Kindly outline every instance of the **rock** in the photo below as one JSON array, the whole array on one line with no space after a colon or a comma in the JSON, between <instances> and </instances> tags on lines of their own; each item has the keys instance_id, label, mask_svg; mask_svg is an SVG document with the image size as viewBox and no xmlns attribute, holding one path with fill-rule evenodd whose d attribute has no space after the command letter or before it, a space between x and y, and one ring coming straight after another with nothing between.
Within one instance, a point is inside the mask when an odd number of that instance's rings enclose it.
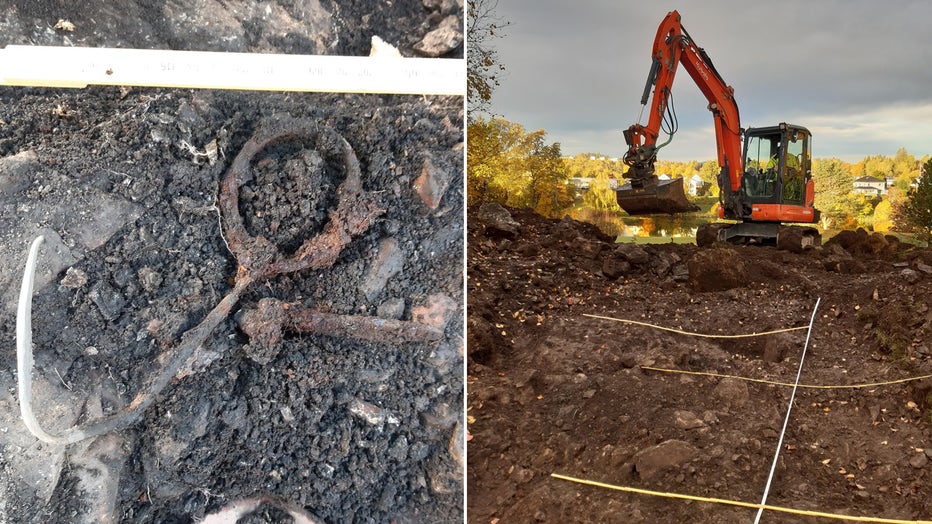
<instances>
[{"instance_id":1,"label":"rock","mask_svg":"<svg viewBox=\"0 0 932 524\"><path fill-rule=\"evenodd\" d=\"M706 426L705 422L696 415L696 414L689 411L681 410L676 410L674 413L674 423L677 428L685 430L695 429Z\"/></svg>"},{"instance_id":2,"label":"rock","mask_svg":"<svg viewBox=\"0 0 932 524\"><path fill-rule=\"evenodd\" d=\"M765 337L763 356L765 362L777 363L782 362L785 356L793 350L798 344L794 336L788 333L779 333Z\"/></svg>"},{"instance_id":3,"label":"rock","mask_svg":"<svg viewBox=\"0 0 932 524\"><path fill-rule=\"evenodd\" d=\"M461 422L462 421L457 421L448 444L448 450L450 455L457 467L459 472L465 467L465 444L466 440L465 431Z\"/></svg>"},{"instance_id":4,"label":"rock","mask_svg":"<svg viewBox=\"0 0 932 524\"><path fill-rule=\"evenodd\" d=\"M421 41L414 45L415 51L427 57L438 57L448 53L460 46L463 41L462 27L459 18L455 15L450 15L443 19L437 28L427 33Z\"/></svg>"},{"instance_id":5,"label":"rock","mask_svg":"<svg viewBox=\"0 0 932 524\"><path fill-rule=\"evenodd\" d=\"M30 150L26 150L10 156L0 158L0 196L9 196L19 192L27 188L32 182L34 173L39 170L41 166L36 153Z\"/></svg>"},{"instance_id":6,"label":"rock","mask_svg":"<svg viewBox=\"0 0 932 524\"><path fill-rule=\"evenodd\" d=\"M371 425L380 427L386 423L396 425L400 423L399 419L389 411L364 401L358 399L354 399L349 403L348 410L354 415L364 420Z\"/></svg>"},{"instance_id":7,"label":"rock","mask_svg":"<svg viewBox=\"0 0 932 524\"><path fill-rule=\"evenodd\" d=\"M736 251L730 247L722 246L697 251L687 263L689 275L688 281L692 289L699 292L718 291L747 286L750 280L746 267Z\"/></svg>"},{"instance_id":8,"label":"rock","mask_svg":"<svg viewBox=\"0 0 932 524\"><path fill-rule=\"evenodd\" d=\"M828 257L823 262L823 266L827 271L831 271L843 274L860 274L866 272L866 267L862 261L851 257L843 257L839 258L833 257Z\"/></svg>"},{"instance_id":9,"label":"rock","mask_svg":"<svg viewBox=\"0 0 932 524\"><path fill-rule=\"evenodd\" d=\"M615 249L615 253L634 265L643 265L648 263L650 259L648 252L640 246L635 244L621 244Z\"/></svg>"},{"instance_id":10,"label":"rock","mask_svg":"<svg viewBox=\"0 0 932 524\"><path fill-rule=\"evenodd\" d=\"M605 246L602 242L595 240L591 240L581 237L577 237L572 241L571 249L578 251L581 255L593 260L597 258L605 247Z\"/></svg>"},{"instance_id":11,"label":"rock","mask_svg":"<svg viewBox=\"0 0 932 524\"><path fill-rule=\"evenodd\" d=\"M566 215L554 228L552 234L554 237L565 242L573 241L580 236L578 230L576 221Z\"/></svg>"},{"instance_id":12,"label":"rock","mask_svg":"<svg viewBox=\"0 0 932 524\"><path fill-rule=\"evenodd\" d=\"M140 269L137 273L138 278L142 287L148 292L153 292L160 286L163 280L161 274L147 266Z\"/></svg>"},{"instance_id":13,"label":"rock","mask_svg":"<svg viewBox=\"0 0 932 524\"><path fill-rule=\"evenodd\" d=\"M421 175L413 182L413 188L426 206L432 210L436 209L439 205L442 198L449 185L452 175L453 170L441 168L430 154L425 154L422 165Z\"/></svg>"},{"instance_id":14,"label":"rock","mask_svg":"<svg viewBox=\"0 0 932 524\"><path fill-rule=\"evenodd\" d=\"M279 350L278 344L283 335L282 329L282 323L285 316L285 308L282 302L273 298L265 298L260 300L255 309L244 310L236 316L240 329L249 336L250 342L242 347L249 358L261 365L265 365L272 361L277 355Z\"/></svg>"},{"instance_id":15,"label":"rock","mask_svg":"<svg viewBox=\"0 0 932 524\"><path fill-rule=\"evenodd\" d=\"M88 508L92 508L86 516L87 520L79 519L84 522L115 523L120 521L121 512L118 507L120 481L129 453L123 437L118 433L109 433L91 441L89 445L79 445L69 456L69 474L78 479L78 487Z\"/></svg>"},{"instance_id":16,"label":"rock","mask_svg":"<svg viewBox=\"0 0 932 524\"><path fill-rule=\"evenodd\" d=\"M918 261L915 265L915 269L925 274L932 274L932 266L919 262Z\"/></svg>"},{"instance_id":17,"label":"rock","mask_svg":"<svg viewBox=\"0 0 932 524\"><path fill-rule=\"evenodd\" d=\"M748 402L749 396L748 388L746 382L736 379L725 378L720 381L718 385L713 389L713 393L726 405L733 408L741 408Z\"/></svg>"},{"instance_id":18,"label":"rock","mask_svg":"<svg viewBox=\"0 0 932 524\"><path fill-rule=\"evenodd\" d=\"M541 249L541 245L535 242L522 242L514 249L517 253L525 257L531 258L539 256Z\"/></svg>"},{"instance_id":19,"label":"rock","mask_svg":"<svg viewBox=\"0 0 932 524\"><path fill-rule=\"evenodd\" d=\"M88 283L88 275L83 271L74 267L69 267L67 270L65 275L60 282L62 286L73 289L77 289L83 287Z\"/></svg>"},{"instance_id":20,"label":"rock","mask_svg":"<svg viewBox=\"0 0 932 524\"><path fill-rule=\"evenodd\" d=\"M913 467L919 469L924 468L928 464L929 460L925 453L916 453L910 458L909 463Z\"/></svg>"},{"instance_id":21,"label":"rock","mask_svg":"<svg viewBox=\"0 0 932 524\"><path fill-rule=\"evenodd\" d=\"M389 279L401 272L404 264L404 253L394 238L386 238L381 241L377 255L359 288L369 302L373 301L384 289Z\"/></svg>"},{"instance_id":22,"label":"rock","mask_svg":"<svg viewBox=\"0 0 932 524\"><path fill-rule=\"evenodd\" d=\"M116 290L108 284L104 282L98 282L88 294L89 298L93 301L104 318L108 320L114 320L120 315L127 300Z\"/></svg>"},{"instance_id":23,"label":"rock","mask_svg":"<svg viewBox=\"0 0 932 524\"><path fill-rule=\"evenodd\" d=\"M916 271L907 267L900 272L900 277L907 283L911 285L915 285L921 280L922 276Z\"/></svg>"},{"instance_id":24,"label":"rock","mask_svg":"<svg viewBox=\"0 0 932 524\"><path fill-rule=\"evenodd\" d=\"M626 260L614 257L609 257L604 260L602 266L602 273L611 280L615 280L631 270L631 264Z\"/></svg>"},{"instance_id":25,"label":"rock","mask_svg":"<svg viewBox=\"0 0 932 524\"><path fill-rule=\"evenodd\" d=\"M680 466L697 458L699 453L698 449L686 442L678 440L667 440L655 446L644 449L635 454L634 459L635 468L642 480L653 480L659 478L667 470Z\"/></svg>"},{"instance_id":26,"label":"rock","mask_svg":"<svg viewBox=\"0 0 932 524\"><path fill-rule=\"evenodd\" d=\"M480 206L478 213L478 219L485 229L485 236L492 238L508 238L513 239L517 237L519 228L519 224L511 216L507 209L496 203L485 203Z\"/></svg>"},{"instance_id":27,"label":"rock","mask_svg":"<svg viewBox=\"0 0 932 524\"><path fill-rule=\"evenodd\" d=\"M625 353L620 357L619 362L623 368L628 369L633 368L638 365L637 358L635 354L631 353Z\"/></svg>"},{"instance_id":28,"label":"rock","mask_svg":"<svg viewBox=\"0 0 932 524\"><path fill-rule=\"evenodd\" d=\"M437 293L428 296L426 305L417 306L412 308L411 312L413 321L424 324L443 330L459 308L459 304L447 295Z\"/></svg>"},{"instance_id":29,"label":"rock","mask_svg":"<svg viewBox=\"0 0 932 524\"><path fill-rule=\"evenodd\" d=\"M377 308L376 312L378 317L386 319L398 320L402 318L405 308L405 300L402 298L394 298L382 302Z\"/></svg>"},{"instance_id":30,"label":"rock","mask_svg":"<svg viewBox=\"0 0 932 524\"><path fill-rule=\"evenodd\" d=\"M689 271L687 265L682 263L674 265L671 272L673 280L676 282L688 282L689 278Z\"/></svg>"}]
</instances>

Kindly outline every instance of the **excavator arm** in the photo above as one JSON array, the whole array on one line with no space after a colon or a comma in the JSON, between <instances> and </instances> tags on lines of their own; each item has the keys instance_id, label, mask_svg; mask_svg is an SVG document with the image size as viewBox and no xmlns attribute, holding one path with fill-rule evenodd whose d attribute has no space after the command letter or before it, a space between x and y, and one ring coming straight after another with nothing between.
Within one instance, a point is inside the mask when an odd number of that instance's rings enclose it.
<instances>
[{"instance_id":1,"label":"excavator arm","mask_svg":"<svg viewBox=\"0 0 932 524\"><path fill-rule=\"evenodd\" d=\"M629 182L618 193L619 204L631 214L684 212L696 209L685 197L681 180L665 182L659 181L654 170L658 150L668 143L676 131L676 116L673 108L672 85L678 68L681 64L707 99L713 118L716 136L718 162L722 169L719 182L725 200L739 192L742 171L741 152L742 145L739 113L732 88L726 84L704 51L697 46L681 24L681 18L677 11L669 12L660 25L653 45L652 64L641 102L646 107L652 85L653 91L646 125L634 124L623 133L628 147L624 160L629 167L626 177ZM666 142L657 144L662 131L669 135Z\"/></svg>"}]
</instances>

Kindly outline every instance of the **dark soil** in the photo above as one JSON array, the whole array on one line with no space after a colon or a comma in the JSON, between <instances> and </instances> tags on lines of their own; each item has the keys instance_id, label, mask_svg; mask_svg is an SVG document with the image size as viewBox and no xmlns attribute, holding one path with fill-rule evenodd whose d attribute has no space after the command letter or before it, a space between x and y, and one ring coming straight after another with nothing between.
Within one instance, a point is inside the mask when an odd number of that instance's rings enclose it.
<instances>
[{"instance_id":1,"label":"dark soil","mask_svg":"<svg viewBox=\"0 0 932 524\"><path fill-rule=\"evenodd\" d=\"M590 314L629 319L697 333L738 335L807 325L819 298L800 383L834 385L880 382L932 374L932 265L932 252L861 231L843 233L823 246L797 254L766 246L618 245L587 224L544 219L527 211L510 210L517 225L516 235L471 211L468 218L467 309L468 518L468 522L692 522L743 523L753 521L755 510L612 491L551 478L551 472L623 486L757 503L761 500L788 406L791 388L721 377L654 372L646 367L724 374L793 383L805 342L805 330L747 339L700 338L584 316ZM924 380L858 389L798 389L768 500L771 505L835 513L911 520L932 518L930 478L932 471L932 380ZM765 511L762 522L825 522L815 518Z\"/></svg>"},{"instance_id":2,"label":"dark soil","mask_svg":"<svg viewBox=\"0 0 932 524\"><path fill-rule=\"evenodd\" d=\"M0 434L0 522L194 522L238 500L265 496L301 508L327 522L455 522L463 519L462 454L454 442L462 407L463 98L457 97L271 93L96 87L83 90L0 88L0 289L6 304L0 315L0 378L4 416ZM37 234L45 234L33 312L36 355L36 402L41 420L56 431L122 408L178 341L231 289L237 263L222 239L217 203L219 182L242 145L260 128L281 115L312 119L339 132L352 146L361 165L363 189L376 194L382 214L342 252L333 267L278 276L252 286L232 314L208 338L183 376L168 386L138 425L64 450L32 439L19 422L15 384L15 299L28 245ZM423 37L452 14L462 19L462 2L237 1L74 3L51 0L0 6L1 43L190 49L194 50L368 55L371 35L378 35L410 57ZM341 162L301 142L266 148L253 163L253 180L240 189L240 210L250 234L265 236L288 254L323 228L344 174ZM269 296L297 308L406 320L430 316L445 333L440 343L383 343L332 336L285 334L275 358L263 366L247 355L248 340L233 317ZM284 510L265 504L248 522L279 522ZM202 153L213 140L219 150L215 163L191 152L189 145ZM59 18L75 23L74 32L52 29ZM426 196L418 177L430 176L434 193ZM443 56L462 58L462 45Z\"/></svg>"}]
</instances>

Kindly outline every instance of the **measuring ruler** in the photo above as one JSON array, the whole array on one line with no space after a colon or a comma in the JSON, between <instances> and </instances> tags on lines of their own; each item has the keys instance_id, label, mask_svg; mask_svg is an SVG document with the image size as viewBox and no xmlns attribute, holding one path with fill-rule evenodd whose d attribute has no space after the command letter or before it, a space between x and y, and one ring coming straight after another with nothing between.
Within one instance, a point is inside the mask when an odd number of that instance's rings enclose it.
<instances>
[{"instance_id":1,"label":"measuring ruler","mask_svg":"<svg viewBox=\"0 0 932 524\"><path fill-rule=\"evenodd\" d=\"M389 56L363 57L347 56L267 54L135 49L95 48L9 45L0 51L0 85L75 88L99 85L279 91L362 93L441 95L464 95L466 88L466 68L464 59L408 58Z\"/></svg>"}]
</instances>

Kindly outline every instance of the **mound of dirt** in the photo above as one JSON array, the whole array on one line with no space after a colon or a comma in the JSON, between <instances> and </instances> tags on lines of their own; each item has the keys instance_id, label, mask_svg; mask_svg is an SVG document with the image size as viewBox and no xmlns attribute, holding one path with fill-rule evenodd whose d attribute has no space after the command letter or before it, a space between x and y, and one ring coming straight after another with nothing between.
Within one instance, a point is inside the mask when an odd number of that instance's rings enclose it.
<instances>
[{"instance_id":1,"label":"mound of dirt","mask_svg":"<svg viewBox=\"0 0 932 524\"><path fill-rule=\"evenodd\" d=\"M509 210L520 231L514 239L489 236L472 224L475 210L469 210L467 280L468 413L469 417L468 522L749 522L755 510L704 503L691 503L590 487L552 478L553 473L631 487L756 503L761 499L788 406L791 387L743 380L749 378L792 383L796 376L810 321L814 320L800 383L839 386L886 382L932 374L932 270L927 263L930 252L863 232L846 233L822 246L798 254L768 246L618 245L573 220L547 220L524 210ZM908 520L932 515L929 485L932 451L932 381L925 379L860 388L798 389L767 503L777 506ZM815 522L810 518L765 511L763 522ZM751 338L706 338L689 334L732 335L785 331ZM585 315L615 318L670 328L676 332Z\"/></svg>"}]
</instances>

